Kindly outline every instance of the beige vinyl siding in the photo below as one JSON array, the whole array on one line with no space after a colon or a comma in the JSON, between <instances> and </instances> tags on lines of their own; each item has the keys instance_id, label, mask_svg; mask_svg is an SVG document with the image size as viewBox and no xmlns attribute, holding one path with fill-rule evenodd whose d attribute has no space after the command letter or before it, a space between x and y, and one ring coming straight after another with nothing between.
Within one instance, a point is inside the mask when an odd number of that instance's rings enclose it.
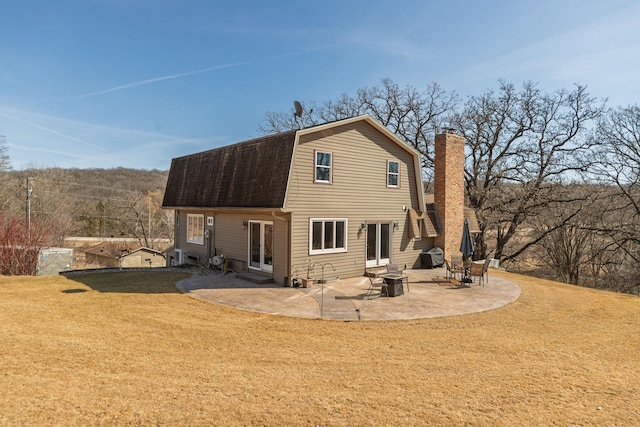
<instances>
[{"instance_id":1,"label":"beige vinyl siding","mask_svg":"<svg viewBox=\"0 0 640 427\"><path fill-rule=\"evenodd\" d=\"M290 256L289 255L289 228L290 220L287 215L283 220L272 218L274 227L274 252L273 275L273 279L275 283L282 284L289 283L292 278L289 271Z\"/></svg>"},{"instance_id":2,"label":"beige vinyl siding","mask_svg":"<svg viewBox=\"0 0 640 427\"><path fill-rule=\"evenodd\" d=\"M136 253L123 257L121 264L122 268L139 267L162 267L166 265L165 259L162 255L141 251L136 252ZM151 266L146 260L151 259Z\"/></svg>"},{"instance_id":3,"label":"beige vinyl siding","mask_svg":"<svg viewBox=\"0 0 640 427\"><path fill-rule=\"evenodd\" d=\"M257 213L252 211L232 213L205 211L205 230L210 230L211 255L223 255L233 260L233 268L246 271L249 264L249 230L242 223L252 221L268 221L273 223L274 229L273 278L276 283L283 284L288 271L287 264L289 260L287 251L288 247L288 219L282 220L274 218L271 214ZM179 241L175 247L187 250L190 254L200 256L200 264L206 264L207 245L207 238L204 245L197 245L186 242L186 223L187 213L197 213L190 211L180 211L180 224ZM214 216L214 226L207 226L206 216Z\"/></svg>"},{"instance_id":4,"label":"beige vinyl siding","mask_svg":"<svg viewBox=\"0 0 640 427\"><path fill-rule=\"evenodd\" d=\"M215 250L217 255L223 255L231 259L244 262L244 271L246 271L248 266L248 228L244 228L243 221L246 221L246 216L241 214L234 214L216 213L214 217L214 231L212 245ZM234 268L238 268L236 263L233 264Z\"/></svg>"},{"instance_id":5,"label":"beige vinyl siding","mask_svg":"<svg viewBox=\"0 0 640 427\"><path fill-rule=\"evenodd\" d=\"M180 210L179 215L178 231L176 237L175 248L187 251L190 255L199 257L199 263L206 264L206 238L202 245L187 242L187 214L203 214L203 211L192 211ZM204 215L205 226L205 230L207 229L206 222L206 212Z\"/></svg>"},{"instance_id":6,"label":"beige vinyl siding","mask_svg":"<svg viewBox=\"0 0 640 427\"><path fill-rule=\"evenodd\" d=\"M222 254L230 258L244 261L245 270L247 270L249 265L249 229L243 227L243 222L256 221L264 221L273 223L273 234L274 238L273 247L273 278L276 283L283 284L287 269L288 255L287 257L288 235L288 220L280 220L275 218L271 215L250 213L227 214L223 213L218 213L215 218L216 229L215 242L218 254Z\"/></svg>"},{"instance_id":7,"label":"beige vinyl siding","mask_svg":"<svg viewBox=\"0 0 640 427\"><path fill-rule=\"evenodd\" d=\"M293 270L310 262L333 264L337 272L325 266L325 276L353 277L362 274L365 268L366 248L366 231L360 229L361 222L398 222L400 228L392 231L392 246L391 261L402 266L413 267L419 265L419 252L431 244L428 240L414 241L408 237L408 208L423 210L418 204L419 187L415 181L414 159L412 154L399 146L365 122L357 122L325 131L322 135L314 134L302 136L296 148L286 203L286 209L295 213L292 217L292 260ZM348 218L347 253L309 255L309 218ZM314 184L314 150L333 152L332 174L334 179L331 184ZM398 161L400 165L399 189L387 187L387 160ZM320 277L319 271L313 277Z\"/></svg>"}]
</instances>

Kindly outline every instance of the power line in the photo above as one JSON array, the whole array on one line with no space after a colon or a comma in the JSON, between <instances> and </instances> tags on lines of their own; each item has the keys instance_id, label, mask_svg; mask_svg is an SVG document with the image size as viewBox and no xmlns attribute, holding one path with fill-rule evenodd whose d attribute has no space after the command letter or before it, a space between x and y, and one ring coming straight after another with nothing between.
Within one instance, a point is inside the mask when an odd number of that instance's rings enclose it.
<instances>
[{"instance_id":1,"label":"power line","mask_svg":"<svg viewBox=\"0 0 640 427\"><path fill-rule=\"evenodd\" d=\"M135 192L139 193L141 190L132 189L127 189L112 187L100 186L96 185L84 184L81 183L64 181L52 179L48 179L48 181L66 185L81 186L89 188L94 188L98 189L111 190L127 192ZM157 188L154 190L142 190L143 191L154 191L161 190L161 188Z\"/></svg>"},{"instance_id":2,"label":"power line","mask_svg":"<svg viewBox=\"0 0 640 427\"><path fill-rule=\"evenodd\" d=\"M67 193L54 191L50 190L39 190L39 192L43 193L56 194L69 196L73 197L86 198L100 199L113 200L126 201L130 203L131 199L117 198L105 196L99 196L83 195L71 193Z\"/></svg>"}]
</instances>

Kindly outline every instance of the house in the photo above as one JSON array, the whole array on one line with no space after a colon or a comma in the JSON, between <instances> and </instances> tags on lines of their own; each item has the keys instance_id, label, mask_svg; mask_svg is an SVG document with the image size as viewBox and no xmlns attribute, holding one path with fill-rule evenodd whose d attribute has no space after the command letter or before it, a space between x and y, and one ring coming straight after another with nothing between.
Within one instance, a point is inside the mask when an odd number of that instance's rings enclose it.
<instances>
[{"instance_id":1,"label":"house","mask_svg":"<svg viewBox=\"0 0 640 427\"><path fill-rule=\"evenodd\" d=\"M435 196L440 219L426 212L419 153L369 116L365 115L311 127L262 137L224 147L173 159L162 208L175 209L175 250L168 258L169 263L212 264L215 256L224 256L235 271L249 271L269 276L275 283L288 284L295 277L305 278L310 267L316 280L324 273L327 277L353 277L362 275L365 268L382 267L392 263L413 268L420 266L420 253L437 244L450 252L460 241L464 216L464 140L460 137L449 133L436 136L436 163L445 165L435 188L445 194ZM453 186L451 179L461 180Z\"/></svg>"},{"instance_id":2,"label":"house","mask_svg":"<svg viewBox=\"0 0 640 427\"><path fill-rule=\"evenodd\" d=\"M143 247L139 247L124 254L119 255L120 267L125 268L152 267L164 267L166 264L166 259L162 252L149 248Z\"/></svg>"},{"instance_id":3,"label":"house","mask_svg":"<svg viewBox=\"0 0 640 427\"><path fill-rule=\"evenodd\" d=\"M115 242L111 241L102 243L81 249L80 251L84 253L84 263L90 265L105 267L137 268L142 267L162 267L166 265L166 261L164 255L159 251L145 247L133 246L126 242Z\"/></svg>"}]
</instances>

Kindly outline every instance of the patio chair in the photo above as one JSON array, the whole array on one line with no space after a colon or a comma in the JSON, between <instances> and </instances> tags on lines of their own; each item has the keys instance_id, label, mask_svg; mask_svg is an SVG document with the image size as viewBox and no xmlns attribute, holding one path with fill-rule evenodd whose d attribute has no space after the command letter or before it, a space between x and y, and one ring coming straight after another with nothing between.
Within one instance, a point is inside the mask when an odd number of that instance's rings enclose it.
<instances>
[{"instance_id":1,"label":"patio chair","mask_svg":"<svg viewBox=\"0 0 640 427\"><path fill-rule=\"evenodd\" d=\"M452 277L455 281L456 280L460 281L461 277L464 272L464 268L460 267L462 266L453 265L449 259L446 258L444 259L447 275L446 277L449 281ZM457 278L458 274L460 277L460 279Z\"/></svg>"},{"instance_id":2,"label":"patio chair","mask_svg":"<svg viewBox=\"0 0 640 427\"><path fill-rule=\"evenodd\" d=\"M384 293L385 296L389 297L388 287L387 283L382 278L376 277L375 273L370 273L372 272L365 271L365 276L369 277L370 285L364 298L369 299L375 289L380 288L380 297Z\"/></svg>"},{"instance_id":3,"label":"patio chair","mask_svg":"<svg viewBox=\"0 0 640 427\"><path fill-rule=\"evenodd\" d=\"M491 259L487 256L483 264L478 264L474 263L471 265L470 274L468 274L472 277L478 277L481 284L484 288L485 278L486 275L488 282L488 268Z\"/></svg>"},{"instance_id":4,"label":"patio chair","mask_svg":"<svg viewBox=\"0 0 640 427\"><path fill-rule=\"evenodd\" d=\"M409 280L408 275L404 274L404 270L399 270L399 267L395 264L387 264L387 272L390 274L398 275L404 285L405 280L407 284L407 290L409 293Z\"/></svg>"}]
</instances>

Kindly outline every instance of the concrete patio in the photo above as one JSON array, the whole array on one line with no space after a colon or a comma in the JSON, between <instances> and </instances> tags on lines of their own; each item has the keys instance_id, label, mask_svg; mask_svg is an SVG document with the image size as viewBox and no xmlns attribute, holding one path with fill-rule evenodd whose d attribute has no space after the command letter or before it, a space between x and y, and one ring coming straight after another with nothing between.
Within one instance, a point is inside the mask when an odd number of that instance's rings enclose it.
<instances>
[{"instance_id":1,"label":"concrete patio","mask_svg":"<svg viewBox=\"0 0 640 427\"><path fill-rule=\"evenodd\" d=\"M345 321L398 320L440 317L473 313L499 308L516 300L520 294L520 286L507 280L492 276L489 269L489 278L484 287L474 283L467 287L462 287L445 279L445 271L443 267L431 269L408 270L410 285L404 287L404 294L396 297L383 296L376 290L370 299L366 297L370 279L366 277L349 278L322 285L317 283L309 288L284 287L273 284L256 284L236 278L234 274L212 274L185 279L177 284L179 290L188 295L209 302L255 312L294 317Z\"/></svg>"}]
</instances>

